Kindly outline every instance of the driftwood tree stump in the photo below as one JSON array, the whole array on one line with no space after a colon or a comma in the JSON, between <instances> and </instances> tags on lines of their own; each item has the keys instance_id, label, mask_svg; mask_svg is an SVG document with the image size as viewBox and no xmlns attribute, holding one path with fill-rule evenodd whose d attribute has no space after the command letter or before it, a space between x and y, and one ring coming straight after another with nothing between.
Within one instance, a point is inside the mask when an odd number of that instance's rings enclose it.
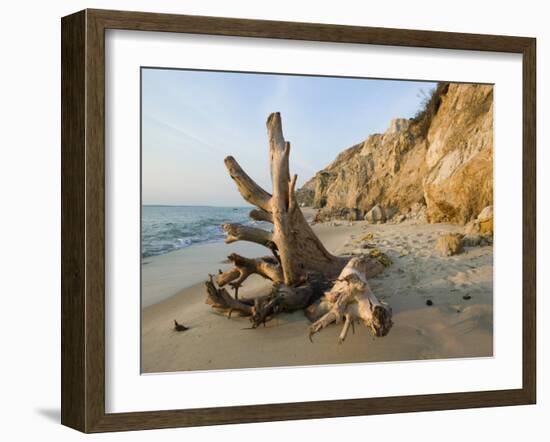
<instances>
[{"instance_id":1,"label":"driftwood tree stump","mask_svg":"<svg viewBox=\"0 0 550 442\"><path fill-rule=\"evenodd\" d=\"M317 318L310 327L310 340L313 335L329 325L344 320L344 324L339 338L340 342L344 342L351 324L352 328L355 321L360 321L370 330L373 335L379 337L387 335L393 324L392 319L392 310L388 305L378 300L373 293L367 281L368 263L364 258L355 257L351 259L341 273L331 290L327 292L318 304L312 304L305 313L313 320Z\"/></svg>"},{"instance_id":2,"label":"driftwood tree stump","mask_svg":"<svg viewBox=\"0 0 550 442\"><path fill-rule=\"evenodd\" d=\"M368 286L366 279L380 273L384 267L375 259L365 258L357 262L348 258L335 256L328 252L307 222L296 200L295 190L297 175L290 176L289 164L290 144L284 140L280 114L275 112L268 117L267 125L272 186L272 195L263 189L246 174L233 157L225 157L225 164L243 199L257 207L250 212L251 219L272 223L273 231L237 224L224 224L223 228L227 234L225 242L248 241L262 245L271 251L272 255L259 258L248 258L232 253L228 258L234 267L209 279L206 283L208 294L206 302L219 311L226 311L230 317L233 310L250 317L254 328L281 312L307 308L306 315L312 319L331 303L328 299L339 298L335 293L350 292L342 300L333 302L340 306L328 317L312 325L316 332L332 322L338 322L341 316L346 318L347 327L352 319L362 319L377 336L385 335L391 326L391 309L378 302L370 290L364 290L366 300L386 310L388 319L382 326L369 318L363 308L364 302L359 294L361 284ZM258 274L274 283L270 294L256 298L238 298L238 290L251 274ZM235 297L231 296L225 288L227 284L235 290ZM326 290L331 290L325 295L323 304L320 300ZM354 280L351 275L360 275ZM378 331L385 327L387 331ZM351 262L356 262L350 269Z\"/></svg>"}]
</instances>

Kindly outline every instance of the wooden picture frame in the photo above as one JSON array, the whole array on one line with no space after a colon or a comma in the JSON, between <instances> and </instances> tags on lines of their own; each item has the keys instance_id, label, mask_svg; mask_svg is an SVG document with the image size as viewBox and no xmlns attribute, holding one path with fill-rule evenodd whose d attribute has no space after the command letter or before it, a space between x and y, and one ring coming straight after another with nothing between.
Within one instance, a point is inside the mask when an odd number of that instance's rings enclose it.
<instances>
[{"instance_id":1,"label":"wooden picture frame","mask_svg":"<svg viewBox=\"0 0 550 442\"><path fill-rule=\"evenodd\" d=\"M302 23L99 10L84 10L62 19L62 318L62 424L84 432L99 432L346 416L528 404L536 403L536 186L536 40L532 38ZM150 31L297 40L516 53L522 55L523 73L523 323L522 388L518 389L291 403L109 414L105 412L105 103L105 33L107 29Z\"/></svg>"}]
</instances>

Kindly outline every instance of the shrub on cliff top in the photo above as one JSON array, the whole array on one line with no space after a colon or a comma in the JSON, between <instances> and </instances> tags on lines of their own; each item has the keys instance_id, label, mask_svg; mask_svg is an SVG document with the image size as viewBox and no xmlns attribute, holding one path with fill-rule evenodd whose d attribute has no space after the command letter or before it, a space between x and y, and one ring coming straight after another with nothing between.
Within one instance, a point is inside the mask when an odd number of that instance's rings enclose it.
<instances>
[{"instance_id":1,"label":"shrub on cliff top","mask_svg":"<svg viewBox=\"0 0 550 442\"><path fill-rule=\"evenodd\" d=\"M426 137L431 122L438 110L441 103L441 97L447 93L449 87L449 83L444 83L440 82L431 92L425 95L420 108L413 118L413 121L418 131L418 135L424 138Z\"/></svg>"}]
</instances>

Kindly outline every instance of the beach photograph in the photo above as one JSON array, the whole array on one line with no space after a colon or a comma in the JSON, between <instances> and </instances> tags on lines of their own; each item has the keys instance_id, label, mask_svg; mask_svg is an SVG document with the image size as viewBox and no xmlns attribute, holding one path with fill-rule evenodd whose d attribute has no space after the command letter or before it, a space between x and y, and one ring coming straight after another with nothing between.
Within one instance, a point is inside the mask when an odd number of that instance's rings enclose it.
<instances>
[{"instance_id":1,"label":"beach photograph","mask_svg":"<svg viewBox=\"0 0 550 442\"><path fill-rule=\"evenodd\" d=\"M141 69L141 373L154 373L493 357L493 85L429 81L150 68Z\"/></svg>"}]
</instances>

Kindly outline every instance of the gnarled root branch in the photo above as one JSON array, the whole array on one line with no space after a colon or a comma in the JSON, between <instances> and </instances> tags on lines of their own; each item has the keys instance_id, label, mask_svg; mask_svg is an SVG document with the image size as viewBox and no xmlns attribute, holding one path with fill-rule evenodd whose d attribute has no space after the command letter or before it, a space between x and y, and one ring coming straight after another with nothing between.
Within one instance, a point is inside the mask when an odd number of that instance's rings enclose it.
<instances>
[{"instance_id":1,"label":"gnarled root branch","mask_svg":"<svg viewBox=\"0 0 550 442\"><path fill-rule=\"evenodd\" d=\"M252 259L243 257L234 253L228 256L228 260L232 262L236 267L228 271L219 273L216 278L216 283L221 287L229 284L235 288L240 287L245 280L252 274L258 274L267 279L274 281L280 281L282 278L282 271L279 262L273 257L268 256L259 258Z\"/></svg>"},{"instance_id":2,"label":"gnarled root branch","mask_svg":"<svg viewBox=\"0 0 550 442\"><path fill-rule=\"evenodd\" d=\"M220 313L227 313L230 318L232 311L237 311L243 316L249 316L253 328L265 323L281 312L289 312L306 308L310 304L318 300L328 288L328 284L320 274L310 274L302 285L294 287L288 286L281 283L274 284L270 294L254 298L245 298L237 299L232 297L224 287L216 287L212 274L205 284L208 292L206 303L210 305Z\"/></svg>"},{"instance_id":3,"label":"gnarled root branch","mask_svg":"<svg viewBox=\"0 0 550 442\"><path fill-rule=\"evenodd\" d=\"M273 223L273 216L268 212L264 210L258 209L254 209L250 211L249 216L252 219L258 221L263 221L271 223Z\"/></svg>"},{"instance_id":4,"label":"gnarled root branch","mask_svg":"<svg viewBox=\"0 0 550 442\"><path fill-rule=\"evenodd\" d=\"M207 298L205 302L215 309L221 312L227 312L229 317L233 311L237 311L246 316L252 315L253 311L253 305L245 300L239 300L232 297L225 288L217 288L214 283L213 279L213 275L209 275L209 280L205 282L205 284L207 291Z\"/></svg>"},{"instance_id":5,"label":"gnarled root branch","mask_svg":"<svg viewBox=\"0 0 550 442\"><path fill-rule=\"evenodd\" d=\"M338 279L332 288L320 301L319 306L329 310L311 325L309 332L310 339L316 333L333 323L338 323L344 320L344 325L339 337L340 342L344 341L350 328L356 320L362 322L371 332L374 336L381 337L387 335L393 325L391 308L386 304L378 300L369 287L366 276L366 267L368 263L367 259L357 257L350 260L341 273Z\"/></svg>"},{"instance_id":6,"label":"gnarled root branch","mask_svg":"<svg viewBox=\"0 0 550 442\"><path fill-rule=\"evenodd\" d=\"M280 312L290 312L304 309L308 306L317 301L328 288L329 284L321 274L312 273L308 275L301 285L297 286L288 286L282 283L274 284L271 294L254 299L254 306L251 320L254 327L264 324Z\"/></svg>"},{"instance_id":7,"label":"gnarled root branch","mask_svg":"<svg viewBox=\"0 0 550 442\"><path fill-rule=\"evenodd\" d=\"M225 157L225 165L239 192L246 201L254 206L249 215L254 220L271 223L273 227L268 230L237 224L224 224L223 228L227 234L226 244L242 240L262 245L269 249L273 255L252 259L233 254L228 257L234 266L206 282L208 294L206 302L218 310L230 312L237 311L249 317L254 327L264 324L280 312L304 309L307 317L316 322L311 325L310 336L334 322L345 321L339 340L343 341L356 320L362 320L375 336L385 336L391 327L391 308L378 301L368 286L367 279L381 272L384 267L377 260L339 257L333 255L328 251L307 222L296 200L297 175L291 175L289 166L290 144L283 136L281 117L279 113L272 113L266 122L268 137L272 193L268 193L247 174L232 156ZM271 281L273 285L269 294L255 298L239 298L238 290L251 274L257 274ZM235 290L235 297L231 296L226 289L227 284Z\"/></svg>"},{"instance_id":8,"label":"gnarled root branch","mask_svg":"<svg viewBox=\"0 0 550 442\"><path fill-rule=\"evenodd\" d=\"M227 234L225 241L227 244L242 240L256 243L264 246L270 248L276 247L272 238L272 233L258 228L246 226L239 224L234 224L228 223L221 226Z\"/></svg>"}]
</instances>

